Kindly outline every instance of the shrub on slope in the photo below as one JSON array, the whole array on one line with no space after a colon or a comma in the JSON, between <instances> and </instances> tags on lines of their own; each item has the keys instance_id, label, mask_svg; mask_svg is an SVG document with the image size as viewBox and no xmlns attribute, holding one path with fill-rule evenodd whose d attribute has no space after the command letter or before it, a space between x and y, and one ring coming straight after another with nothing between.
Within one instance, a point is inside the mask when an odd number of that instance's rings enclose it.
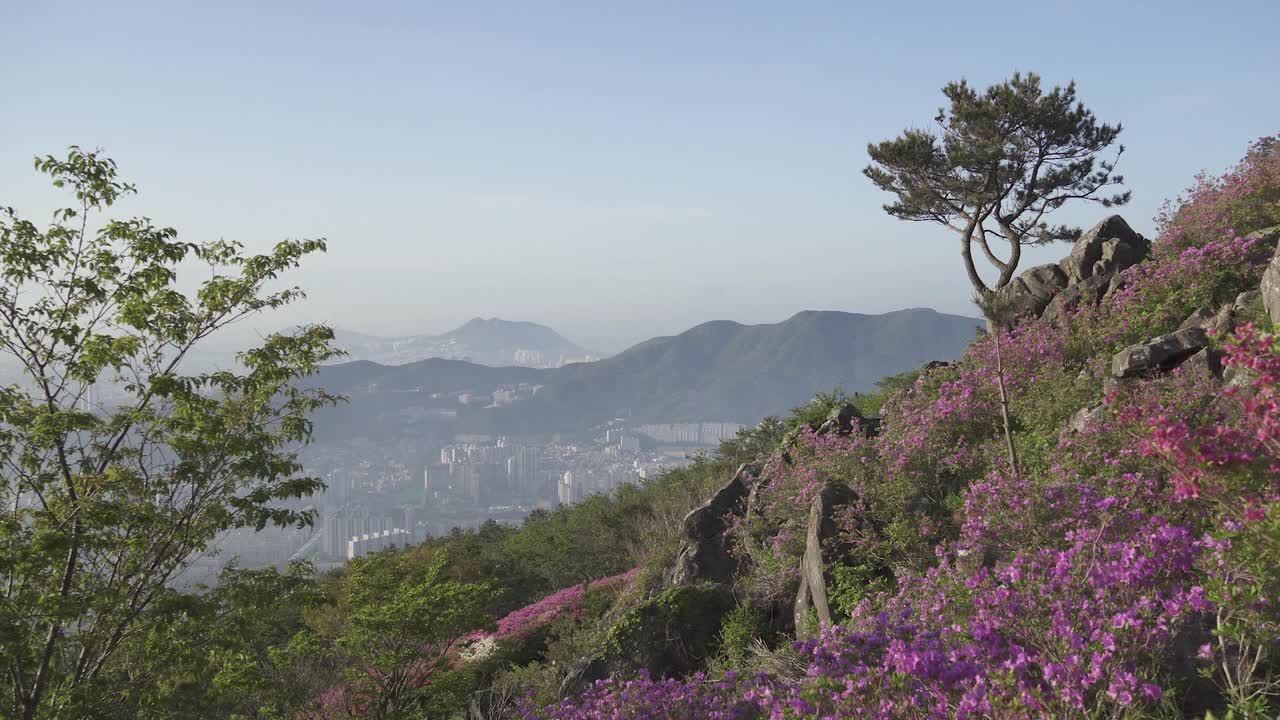
<instances>
[{"instance_id":1,"label":"shrub on slope","mask_svg":"<svg viewBox=\"0 0 1280 720\"><path fill-rule=\"evenodd\" d=\"M1231 338L1215 338L1235 379L1229 386L1198 365L1105 388L1102 381L1112 355L1126 346L1173 330L1197 308L1214 309L1257 287L1273 248L1239 235L1271 217L1270 145L1261 142L1238 169L1219 181L1202 179L1186 204L1168 216L1155 258L1123 272L1124 289L1055 323L1032 321L1003 332L1001 344L1017 442L1024 464L1019 474L1005 464L990 338L977 341L959 363L927 372L884 402L883 433L872 442L836 449L812 434L800 434L787 462L771 469L760 488L764 518L747 520L754 569L747 581L766 598L785 597L798 548L793 537L816 483L847 483L861 498L843 520L854 550L831 567L874 562L862 582L892 581L862 588L841 625L796 648L809 665L804 677L617 679L603 682L582 696L526 716L575 720L598 717L1181 717L1229 706L1246 717L1272 716L1280 688L1280 573L1280 351L1274 338L1246 324ZM1075 410L1102 402L1082 429L1066 427Z\"/></svg>"}]
</instances>

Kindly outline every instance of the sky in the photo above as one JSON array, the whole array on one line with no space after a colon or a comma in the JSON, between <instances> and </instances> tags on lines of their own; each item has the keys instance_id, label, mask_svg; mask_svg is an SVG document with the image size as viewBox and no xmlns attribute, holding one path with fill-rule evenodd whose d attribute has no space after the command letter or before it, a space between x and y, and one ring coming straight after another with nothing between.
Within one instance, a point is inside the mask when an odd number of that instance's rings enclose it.
<instances>
[{"instance_id":1,"label":"sky","mask_svg":"<svg viewBox=\"0 0 1280 720\"><path fill-rule=\"evenodd\" d=\"M231 238L258 252L287 237L326 237L330 251L305 263L291 279L308 290L308 300L260 323L320 322L382 336L442 332L477 316L541 322L592 349L609 352L714 319L776 323L806 308L876 313L912 306L975 315L953 234L941 227L893 220L880 207L888 199L863 176L867 144L928 123L942 103L941 86L960 77L984 87L1018 70L1038 72L1049 85L1076 80L1080 98L1104 121L1124 124L1121 170L1135 196L1121 212L1138 231L1151 236L1155 213L1203 170L1219 172L1239 158L1251 139L1280 132L1280 2L891 2L358 2L80 2L0 0L0 202L43 220L59 198L31 168L31 158L77 145L103 148L140 191L116 215L146 215L192 241ZM1062 209L1060 219L1088 226L1107 213L1096 205ZM1056 260L1068 250L1061 245L1024 254L1024 266Z\"/></svg>"}]
</instances>

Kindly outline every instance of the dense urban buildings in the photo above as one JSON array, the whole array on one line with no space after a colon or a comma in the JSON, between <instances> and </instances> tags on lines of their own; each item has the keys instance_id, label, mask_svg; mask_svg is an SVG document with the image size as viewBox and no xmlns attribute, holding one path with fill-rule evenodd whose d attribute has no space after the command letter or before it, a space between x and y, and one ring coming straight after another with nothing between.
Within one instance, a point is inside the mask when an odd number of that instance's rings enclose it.
<instances>
[{"instance_id":1,"label":"dense urban buildings","mask_svg":"<svg viewBox=\"0 0 1280 720\"><path fill-rule=\"evenodd\" d=\"M429 432L393 440L375 441L359 437L320 442L302 450L307 473L323 479L327 489L298 505L315 513L312 527L229 532L221 538L214 553L205 558L183 578L185 583L208 582L222 565L233 561L243 567L282 566L291 561L307 560L324 569L382 549L416 544L457 527L475 527L486 521L517 523L532 509L575 503L595 493L609 493L622 484L642 482L667 468L681 466L737 432L742 425L724 422L707 422L630 425L620 418L579 437L515 437ZM462 395L457 402L502 403L510 395L531 393L534 389L525 387Z\"/></svg>"}]
</instances>

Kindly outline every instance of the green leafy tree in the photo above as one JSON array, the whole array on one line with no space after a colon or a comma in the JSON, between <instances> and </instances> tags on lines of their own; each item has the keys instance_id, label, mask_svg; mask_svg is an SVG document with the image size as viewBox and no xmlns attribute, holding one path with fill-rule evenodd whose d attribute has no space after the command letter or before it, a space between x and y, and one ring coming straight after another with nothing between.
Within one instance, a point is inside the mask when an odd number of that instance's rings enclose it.
<instances>
[{"instance_id":1,"label":"green leafy tree","mask_svg":"<svg viewBox=\"0 0 1280 720\"><path fill-rule=\"evenodd\" d=\"M448 552L436 551L424 571L405 554L391 551L377 554L353 563L346 588L348 608L345 630L336 643L349 657L353 701L360 706L364 716L376 720L402 719L430 700L432 674L442 671L458 640L487 621L496 593L489 583L466 583L448 577Z\"/></svg>"},{"instance_id":2,"label":"green leafy tree","mask_svg":"<svg viewBox=\"0 0 1280 720\"><path fill-rule=\"evenodd\" d=\"M303 475L295 452L311 435L310 412L336 399L319 389L302 389L295 383L334 355L331 330L317 325L266 337L259 346L238 355L240 370L187 371L193 349L232 322L291 303L303 296L297 287L267 289L306 255L325 250L324 240L284 241L267 254L248 254L235 242L182 243L173 228L157 227L147 217L103 221L102 212L135 188L119 180L112 160L72 147L65 158L38 158L34 166L75 197L74 206L56 211L44 230L9 206L0 209L0 352L16 365L22 378L0 390L0 692L0 715L24 719L91 716L104 698L128 692L129 676L108 672L120 645L146 630L149 609L169 592L167 586L220 533L230 528L309 524L312 516L287 502L318 490L321 481ZM203 281L184 281L179 271L202 268Z\"/></svg>"},{"instance_id":3,"label":"green leafy tree","mask_svg":"<svg viewBox=\"0 0 1280 720\"><path fill-rule=\"evenodd\" d=\"M855 394L853 402L864 416L879 416L886 400L896 393L911 388L915 383L921 372L920 368L884 377L876 381L876 391L872 393L863 393Z\"/></svg>"},{"instance_id":4,"label":"green leafy tree","mask_svg":"<svg viewBox=\"0 0 1280 720\"><path fill-rule=\"evenodd\" d=\"M247 570L228 566L219 575L216 586L194 594L173 592L155 603L147 612L147 632L125 643L110 670L107 682L136 687L118 696L118 717L179 718L186 720L240 718L292 718L318 694L337 682L341 673L332 652L305 630L304 611L329 602L308 564L293 564L283 573L273 568Z\"/></svg>"},{"instance_id":5,"label":"green leafy tree","mask_svg":"<svg viewBox=\"0 0 1280 720\"><path fill-rule=\"evenodd\" d=\"M980 92L963 81L949 83L943 90L951 107L940 109L935 119L937 130L911 128L896 138L867 146L872 163L863 171L877 187L894 195L895 201L884 206L889 214L900 219L941 224L960 234L962 259L970 282L978 294L987 295L992 290L979 275L973 256L975 244L999 273L994 290L1008 285L1018 267L1023 247L1077 239L1080 228L1048 225L1044 217L1073 200L1095 202L1108 207L1128 203L1130 192L1108 192L1124 180L1113 171L1123 148L1121 144L1112 160L1103 160L1100 155L1116 141L1122 126L1097 123L1094 113L1077 101L1075 82L1044 92L1039 75L1015 73L1010 79ZM1002 260L990 247L997 240L1009 244L1008 256Z\"/></svg>"},{"instance_id":6,"label":"green leafy tree","mask_svg":"<svg viewBox=\"0 0 1280 720\"><path fill-rule=\"evenodd\" d=\"M793 408L789 419L788 431L795 431L806 426L811 429L816 430L829 418L831 412L854 400L841 388L837 388L829 392L817 392L814 397L804 404Z\"/></svg>"},{"instance_id":7,"label":"green leafy tree","mask_svg":"<svg viewBox=\"0 0 1280 720\"><path fill-rule=\"evenodd\" d=\"M787 422L776 416L768 416L756 425L743 428L732 438L722 441L716 453L716 458L734 467L742 463L755 461L765 456L781 444L789 427Z\"/></svg>"}]
</instances>

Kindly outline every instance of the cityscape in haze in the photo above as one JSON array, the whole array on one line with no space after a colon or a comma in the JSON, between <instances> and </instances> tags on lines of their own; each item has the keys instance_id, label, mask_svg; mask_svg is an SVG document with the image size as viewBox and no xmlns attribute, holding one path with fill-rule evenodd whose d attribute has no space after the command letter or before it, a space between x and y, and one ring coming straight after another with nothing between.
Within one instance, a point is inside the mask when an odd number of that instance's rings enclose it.
<instances>
[{"instance_id":1,"label":"cityscape in haze","mask_svg":"<svg viewBox=\"0 0 1280 720\"><path fill-rule=\"evenodd\" d=\"M793 2L281 0L0 0L0 716L0 720L1254 720L1280 719L1280 91L1280 0Z\"/></svg>"},{"instance_id":2,"label":"cityscape in haze","mask_svg":"<svg viewBox=\"0 0 1280 720\"><path fill-rule=\"evenodd\" d=\"M781 408L791 409L830 389L870 392L881 377L931 361L957 358L980 326L978 320L918 309L874 316L839 313L801 313L782 323L750 326L719 322L702 325L673 337L652 339L611 357L545 367L509 363L520 352L550 357L558 348L577 348L549 327L524 322L480 318L445 336L452 342L406 342L419 356L401 365L351 357L359 352L385 351L389 344L366 341L322 370L314 382L344 395L344 403L317 413L317 434L300 455L307 473L325 480L325 491L296 502L298 509L316 512L314 527L256 533L239 530L227 534L187 575L186 582L205 581L230 561L251 568L306 560L328 568L365 554L367 545L410 544L489 521L516 523L534 509L548 510L649 479L712 454L720 444ZM475 352L459 339L475 337L481 328L487 366L457 357ZM867 353L861 339L875 334L887 339ZM706 355L711 347L725 357Z\"/></svg>"}]
</instances>

